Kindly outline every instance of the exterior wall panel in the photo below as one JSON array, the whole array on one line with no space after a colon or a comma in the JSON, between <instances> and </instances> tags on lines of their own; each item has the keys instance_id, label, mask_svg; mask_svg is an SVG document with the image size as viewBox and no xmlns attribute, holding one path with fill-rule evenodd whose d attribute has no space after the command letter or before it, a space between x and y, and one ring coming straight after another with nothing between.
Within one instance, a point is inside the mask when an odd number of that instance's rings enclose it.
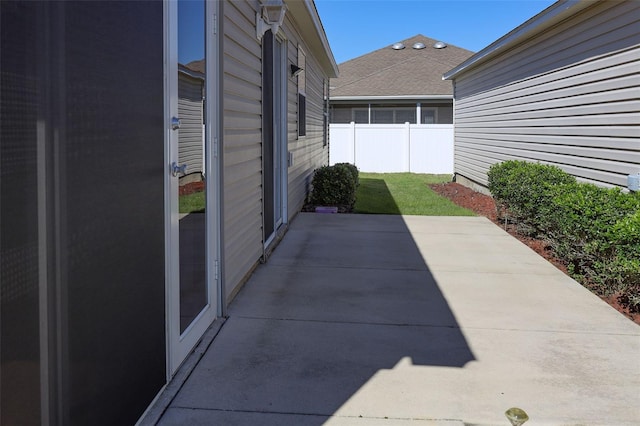
<instances>
[{"instance_id":1,"label":"exterior wall panel","mask_svg":"<svg viewBox=\"0 0 640 426\"><path fill-rule=\"evenodd\" d=\"M257 2L245 1L225 1L223 5L223 17L222 30L224 35L223 54L223 119L224 227L225 284L227 301L231 300L263 255L263 200L262 57L262 42L256 38L255 21ZM287 87L286 91L287 149L292 155L293 163L288 167L287 212L287 222L299 212L307 196L313 172L318 167L328 164L328 148L324 143L323 122L323 83L328 77L302 36L301 31L293 16L294 11L300 11L300 5L294 3L286 14L278 36L283 38L286 54ZM298 137L298 93L297 78L289 76L289 65L297 63L299 45L306 53L306 59L307 131L306 136Z\"/></svg>"},{"instance_id":2,"label":"exterior wall panel","mask_svg":"<svg viewBox=\"0 0 640 426\"><path fill-rule=\"evenodd\" d=\"M289 218L295 216L301 209L311 188L311 184L314 170L329 163L328 144L324 146L324 106L323 83L327 78L323 73L320 66L314 57L309 53L310 49L305 46L297 33L292 28L289 32L290 37L289 48L289 60L293 63L297 63L297 53L294 49L300 44L306 53L305 75L306 83L306 135L301 137L297 136L298 120L297 110L298 106L298 87L295 79L289 79L288 100L288 150L292 155L293 163L288 169L288 208Z\"/></svg>"},{"instance_id":3,"label":"exterior wall panel","mask_svg":"<svg viewBox=\"0 0 640 426\"><path fill-rule=\"evenodd\" d=\"M224 42L223 47L223 142L223 160L224 186L223 191L224 215L224 237L223 246L225 262L225 299L230 300L262 255L262 183L261 118L262 110L261 101L262 95L261 84L261 46L255 35L255 10L252 3L245 1L227 1L222 5Z\"/></svg>"},{"instance_id":4,"label":"exterior wall panel","mask_svg":"<svg viewBox=\"0 0 640 426\"><path fill-rule=\"evenodd\" d=\"M605 186L626 186L626 175L640 172L640 33L640 4L636 2L600 2L518 45L506 50L502 54L455 77L455 172L483 185L487 185L486 172L493 163L510 159L517 159L557 165L582 180Z\"/></svg>"},{"instance_id":5,"label":"exterior wall panel","mask_svg":"<svg viewBox=\"0 0 640 426\"><path fill-rule=\"evenodd\" d=\"M202 158L203 147L203 80L194 78L180 73L178 81L179 86L178 113L181 120L181 126L179 130L179 139L178 150L179 148L178 163L187 165L186 174L197 173L203 173L203 156Z\"/></svg>"}]
</instances>

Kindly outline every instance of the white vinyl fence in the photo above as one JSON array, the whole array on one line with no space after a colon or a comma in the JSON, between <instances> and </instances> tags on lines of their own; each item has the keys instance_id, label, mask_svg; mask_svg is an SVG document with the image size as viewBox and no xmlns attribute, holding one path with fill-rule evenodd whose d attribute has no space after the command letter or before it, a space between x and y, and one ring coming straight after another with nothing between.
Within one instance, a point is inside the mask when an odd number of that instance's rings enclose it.
<instances>
[{"instance_id":1,"label":"white vinyl fence","mask_svg":"<svg viewBox=\"0 0 640 426\"><path fill-rule=\"evenodd\" d=\"M352 122L348 124L330 124L330 165L345 162L355 164L362 172L405 172L439 174L453 174L453 124L356 124Z\"/></svg>"}]
</instances>

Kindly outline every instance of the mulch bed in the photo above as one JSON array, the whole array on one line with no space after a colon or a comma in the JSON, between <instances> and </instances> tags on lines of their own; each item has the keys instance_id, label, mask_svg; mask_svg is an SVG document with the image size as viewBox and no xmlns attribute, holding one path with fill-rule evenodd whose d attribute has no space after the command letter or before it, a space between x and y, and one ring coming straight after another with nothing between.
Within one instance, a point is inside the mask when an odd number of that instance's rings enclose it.
<instances>
[{"instance_id":1,"label":"mulch bed","mask_svg":"<svg viewBox=\"0 0 640 426\"><path fill-rule=\"evenodd\" d=\"M204 181L201 181L197 182L193 182L185 184L179 186L179 195L182 196L204 191L205 187L205 183Z\"/></svg>"},{"instance_id":2,"label":"mulch bed","mask_svg":"<svg viewBox=\"0 0 640 426\"><path fill-rule=\"evenodd\" d=\"M493 198L489 196L475 191L458 183L453 182L429 185L431 189L440 195L449 199L458 205L471 210L477 214L486 217L504 229L506 228L504 223L498 220L496 208ZM552 252L544 241L523 236L517 233L514 226L508 225L505 230L528 246L563 272L568 275L566 266L562 260L555 257ZM636 323L640 325L640 313L630 311L623 298L619 295L614 295L607 297L600 297L613 307Z\"/></svg>"}]
</instances>

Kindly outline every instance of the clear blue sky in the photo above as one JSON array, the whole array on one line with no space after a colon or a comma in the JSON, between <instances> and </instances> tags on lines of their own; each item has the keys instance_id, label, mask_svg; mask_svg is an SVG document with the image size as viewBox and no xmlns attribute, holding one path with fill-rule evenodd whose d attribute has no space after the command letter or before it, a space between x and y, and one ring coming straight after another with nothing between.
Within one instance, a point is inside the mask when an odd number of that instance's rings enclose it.
<instances>
[{"instance_id":1,"label":"clear blue sky","mask_svg":"<svg viewBox=\"0 0 640 426\"><path fill-rule=\"evenodd\" d=\"M556 0L314 0L337 63L341 63L419 34L476 52L480 50L554 3Z\"/></svg>"},{"instance_id":2,"label":"clear blue sky","mask_svg":"<svg viewBox=\"0 0 640 426\"><path fill-rule=\"evenodd\" d=\"M195 60L199 60L204 58L205 24L204 12L205 4L203 0L197 1L180 1L178 4L178 57L179 63L186 64Z\"/></svg>"}]
</instances>

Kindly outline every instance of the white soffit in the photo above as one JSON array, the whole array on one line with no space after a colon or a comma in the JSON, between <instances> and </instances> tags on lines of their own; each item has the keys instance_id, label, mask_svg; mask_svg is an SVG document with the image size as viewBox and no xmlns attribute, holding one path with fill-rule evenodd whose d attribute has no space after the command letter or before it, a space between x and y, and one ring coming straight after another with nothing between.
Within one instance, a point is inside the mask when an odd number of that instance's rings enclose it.
<instances>
[{"instance_id":1,"label":"white soffit","mask_svg":"<svg viewBox=\"0 0 640 426\"><path fill-rule=\"evenodd\" d=\"M415 100L416 102L420 101L441 100L452 100L454 96L450 95L402 95L400 96L330 96L330 100L341 101L368 101L383 100L387 101L400 100Z\"/></svg>"}]
</instances>

